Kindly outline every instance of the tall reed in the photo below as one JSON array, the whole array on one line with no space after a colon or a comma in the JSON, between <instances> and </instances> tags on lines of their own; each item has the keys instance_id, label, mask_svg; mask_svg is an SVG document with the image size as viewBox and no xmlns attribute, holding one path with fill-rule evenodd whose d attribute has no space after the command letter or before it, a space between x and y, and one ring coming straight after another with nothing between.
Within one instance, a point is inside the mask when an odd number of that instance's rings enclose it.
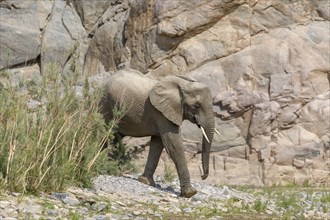
<instances>
[{"instance_id":1,"label":"tall reed","mask_svg":"<svg viewBox=\"0 0 330 220\"><path fill-rule=\"evenodd\" d=\"M2 189L23 192L31 192L60 190L69 185L91 186L91 177L96 175L111 172L111 162L108 158L106 151L101 151L103 140L112 139L119 117L115 118L107 127L98 111L98 101L100 97L100 91L91 92L87 79L85 80L82 94L78 97L76 89L79 76L74 73L67 75L61 73L55 65L51 65L47 73L39 80L32 80L19 83L18 87L11 85L4 86L0 84L0 185ZM32 98L41 104L34 108L29 108L27 104ZM0 74L5 77L9 74ZM20 92L23 88L24 92Z\"/></svg>"}]
</instances>

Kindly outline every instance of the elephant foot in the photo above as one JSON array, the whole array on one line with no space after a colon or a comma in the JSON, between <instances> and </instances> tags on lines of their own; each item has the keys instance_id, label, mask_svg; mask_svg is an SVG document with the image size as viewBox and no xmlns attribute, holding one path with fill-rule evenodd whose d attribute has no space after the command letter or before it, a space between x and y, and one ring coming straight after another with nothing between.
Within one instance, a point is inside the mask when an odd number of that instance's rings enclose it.
<instances>
[{"instance_id":1,"label":"elephant foot","mask_svg":"<svg viewBox=\"0 0 330 220\"><path fill-rule=\"evenodd\" d=\"M189 184L190 185L181 186L181 192L180 196L187 198L189 198L193 196L197 193L197 190Z\"/></svg>"},{"instance_id":2,"label":"elephant foot","mask_svg":"<svg viewBox=\"0 0 330 220\"><path fill-rule=\"evenodd\" d=\"M152 177L150 177L152 178L141 175L138 179L138 181L143 183L147 185L154 186L155 188L155 183Z\"/></svg>"}]
</instances>

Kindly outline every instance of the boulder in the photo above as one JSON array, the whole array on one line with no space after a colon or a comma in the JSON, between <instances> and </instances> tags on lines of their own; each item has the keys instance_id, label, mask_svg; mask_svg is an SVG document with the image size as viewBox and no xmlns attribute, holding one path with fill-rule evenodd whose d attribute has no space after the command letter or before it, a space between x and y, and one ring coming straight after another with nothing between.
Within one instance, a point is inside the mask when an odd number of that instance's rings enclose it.
<instances>
[{"instance_id":1,"label":"boulder","mask_svg":"<svg viewBox=\"0 0 330 220\"><path fill-rule=\"evenodd\" d=\"M316 11L319 17L324 18L322 19L330 20L330 2L328 1L317 0L313 0L312 2L314 5L316 9Z\"/></svg>"},{"instance_id":2,"label":"boulder","mask_svg":"<svg viewBox=\"0 0 330 220\"><path fill-rule=\"evenodd\" d=\"M20 65L23 66L36 61L40 53L40 41L41 33L39 29L39 22L37 14L38 12L38 6L36 1L16 1L1 1L0 10L1 19L0 20L0 70L6 68L12 67Z\"/></svg>"},{"instance_id":3,"label":"boulder","mask_svg":"<svg viewBox=\"0 0 330 220\"><path fill-rule=\"evenodd\" d=\"M66 5L65 9L64 9L62 17L62 21L63 25L70 36L72 40L80 41L82 38L86 36L86 31L82 25L81 21L79 16L72 6L73 5Z\"/></svg>"},{"instance_id":4,"label":"boulder","mask_svg":"<svg viewBox=\"0 0 330 220\"><path fill-rule=\"evenodd\" d=\"M63 24L62 20L62 16L65 11L66 7L66 3L62 1L54 1L52 11L43 35L42 41L41 54L41 72L45 73L48 68L53 64L57 65L61 69L63 68L74 48L74 43L71 38L67 30Z\"/></svg>"},{"instance_id":5,"label":"boulder","mask_svg":"<svg viewBox=\"0 0 330 220\"><path fill-rule=\"evenodd\" d=\"M83 25L87 31L90 31L97 22L98 20L111 4L113 4L118 1L116 0L99 0L95 1L83 0L73 1L75 0L68 0L73 3L75 7L77 12L79 15L82 21Z\"/></svg>"},{"instance_id":6,"label":"boulder","mask_svg":"<svg viewBox=\"0 0 330 220\"><path fill-rule=\"evenodd\" d=\"M299 126L295 126L287 130L280 131L276 136L277 141L275 142L278 146L277 151L273 152L277 155L274 155L276 159L276 163L280 165L292 165L293 159L297 156L304 158L312 159L316 159L320 158L321 154L324 150L318 148L320 142L321 142L319 138L314 134L310 132Z\"/></svg>"},{"instance_id":7,"label":"boulder","mask_svg":"<svg viewBox=\"0 0 330 220\"><path fill-rule=\"evenodd\" d=\"M330 132L330 93L328 90L328 92L321 94L315 98L315 99L308 103L302 108L301 113L301 125L307 130L314 133L315 134L320 138Z\"/></svg>"},{"instance_id":8,"label":"boulder","mask_svg":"<svg viewBox=\"0 0 330 220\"><path fill-rule=\"evenodd\" d=\"M264 102L266 103L262 103L255 105L255 109L254 109L251 121L249 132L249 134L253 137L257 135L266 135L266 136L270 135L271 129L270 123L271 115L270 103L268 102Z\"/></svg>"},{"instance_id":9,"label":"boulder","mask_svg":"<svg viewBox=\"0 0 330 220\"><path fill-rule=\"evenodd\" d=\"M71 64L77 56L73 56L86 33L82 25L79 17L77 13L71 5L67 5L65 1L54 1L53 6L50 17L45 28L42 40L41 53L41 72L45 73L50 66L55 64L60 70L64 69L65 65L73 65ZM76 67L72 67L73 70Z\"/></svg>"},{"instance_id":10,"label":"boulder","mask_svg":"<svg viewBox=\"0 0 330 220\"><path fill-rule=\"evenodd\" d=\"M267 1L263 0L259 1L253 6L253 14L251 17L251 34L253 35L261 32L266 31L273 29L285 27L294 24L308 22L313 16L314 12L314 8L313 1L287 1L271 0Z\"/></svg>"},{"instance_id":11,"label":"boulder","mask_svg":"<svg viewBox=\"0 0 330 220\"><path fill-rule=\"evenodd\" d=\"M94 74L105 71L120 70L119 65L128 61L126 60L130 58L129 50L126 49L124 44L125 40L124 34L125 26L125 21L127 20L128 12L128 8L127 4L119 4L114 7L110 7L104 14L102 18L99 18L102 20L102 24L95 32L89 44L87 51L83 70L85 74Z\"/></svg>"},{"instance_id":12,"label":"boulder","mask_svg":"<svg viewBox=\"0 0 330 220\"><path fill-rule=\"evenodd\" d=\"M10 86L19 87L23 86L24 88L20 88L19 90L20 92L26 90L26 84L30 83L35 84L41 81L41 75L39 66L36 64L33 65L24 67L21 67L15 68L8 70L7 69L8 77L1 77L0 75L0 85L2 84L6 89ZM23 81L23 85L22 84Z\"/></svg>"},{"instance_id":13,"label":"boulder","mask_svg":"<svg viewBox=\"0 0 330 220\"><path fill-rule=\"evenodd\" d=\"M290 104L287 106L283 107L279 113L278 120L278 127L282 129L286 129L291 127L298 123L298 117L299 117L302 106L302 103L297 103L299 104Z\"/></svg>"},{"instance_id":14,"label":"boulder","mask_svg":"<svg viewBox=\"0 0 330 220\"><path fill-rule=\"evenodd\" d=\"M54 1L37 1L38 10L39 23L39 27L42 32L46 26L47 20L52 10L53 2Z\"/></svg>"},{"instance_id":15,"label":"boulder","mask_svg":"<svg viewBox=\"0 0 330 220\"><path fill-rule=\"evenodd\" d=\"M176 1L180 6L176 8L169 20L168 19L158 24L158 34L164 37L172 37L185 39L185 35L195 34L195 37L189 37L180 44L173 50L168 58L157 61L156 68L150 70L150 74L161 76L167 74L173 74L190 70L200 66L204 63L223 57L227 56L247 46L249 42L249 26L247 18L251 15L251 9L245 5L241 7L238 7L246 2L243 1L219 2L202 4L192 10L185 11L179 14L183 7L191 7ZM218 10L206 10L209 6ZM221 19L221 18L228 15L228 19ZM196 23L196 19L201 20ZM203 31L199 32L200 27ZM202 17L204 19L198 19ZM208 31L203 30L208 29Z\"/></svg>"}]
</instances>

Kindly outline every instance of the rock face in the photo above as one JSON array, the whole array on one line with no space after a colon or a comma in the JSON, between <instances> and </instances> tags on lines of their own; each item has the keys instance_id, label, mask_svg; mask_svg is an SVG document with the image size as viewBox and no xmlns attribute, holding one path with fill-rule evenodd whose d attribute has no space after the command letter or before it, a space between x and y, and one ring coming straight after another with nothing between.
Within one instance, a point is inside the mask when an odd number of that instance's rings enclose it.
<instances>
[{"instance_id":1,"label":"rock face","mask_svg":"<svg viewBox=\"0 0 330 220\"><path fill-rule=\"evenodd\" d=\"M5 67L19 65L23 65L31 61L36 60L40 53L40 41L41 33L39 29L39 22L38 17L34 15L37 11L38 6L36 1L10 1L6 2L1 1L0 4L0 13L1 17L0 24L0 52L0 69L3 69Z\"/></svg>"},{"instance_id":2,"label":"rock face","mask_svg":"<svg viewBox=\"0 0 330 220\"><path fill-rule=\"evenodd\" d=\"M330 2L326 0L281 1L277 0L189 1L180 0L176 1L147 0L135 1L124 0L100 1L71 0L41 1L32 1L5 0L0 2L0 69L13 69L38 65L41 73L45 72L49 63L56 63L65 71L73 68L85 74L94 75L105 71L111 72L124 68L132 68L156 78L171 74L181 74L188 75L209 85L213 94L216 125L221 134L215 137L213 148L213 169L207 182L220 183L264 185L277 185L291 183L321 185L330 185ZM199 156L201 135L197 128L186 122L182 129L187 148L188 156L195 155L190 166L193 178L199 178Z\"/></svg>"}]
</instances>

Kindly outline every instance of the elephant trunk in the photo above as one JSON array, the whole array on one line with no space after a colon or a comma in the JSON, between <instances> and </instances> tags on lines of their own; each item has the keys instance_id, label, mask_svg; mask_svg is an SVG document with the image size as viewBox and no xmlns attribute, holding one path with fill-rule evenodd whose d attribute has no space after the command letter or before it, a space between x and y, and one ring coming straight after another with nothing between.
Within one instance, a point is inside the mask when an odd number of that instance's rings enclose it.
<instances>
[{"instance_id":1,"label":"elephant trunk","mask_svg":"<svg viewBox=\"0 0 330 220\"><path fill-rule=\"evenodd\" d=\"M202 132L203 130L202 150L202 162L203 174L201 177L203 180L207 178L209 173L209 161L211 146L213 138L214 132L214 123L213 110L210 110L211 112L207 114L208 116L204 123L201 124Z\"/></svg>"}]
</instances>

